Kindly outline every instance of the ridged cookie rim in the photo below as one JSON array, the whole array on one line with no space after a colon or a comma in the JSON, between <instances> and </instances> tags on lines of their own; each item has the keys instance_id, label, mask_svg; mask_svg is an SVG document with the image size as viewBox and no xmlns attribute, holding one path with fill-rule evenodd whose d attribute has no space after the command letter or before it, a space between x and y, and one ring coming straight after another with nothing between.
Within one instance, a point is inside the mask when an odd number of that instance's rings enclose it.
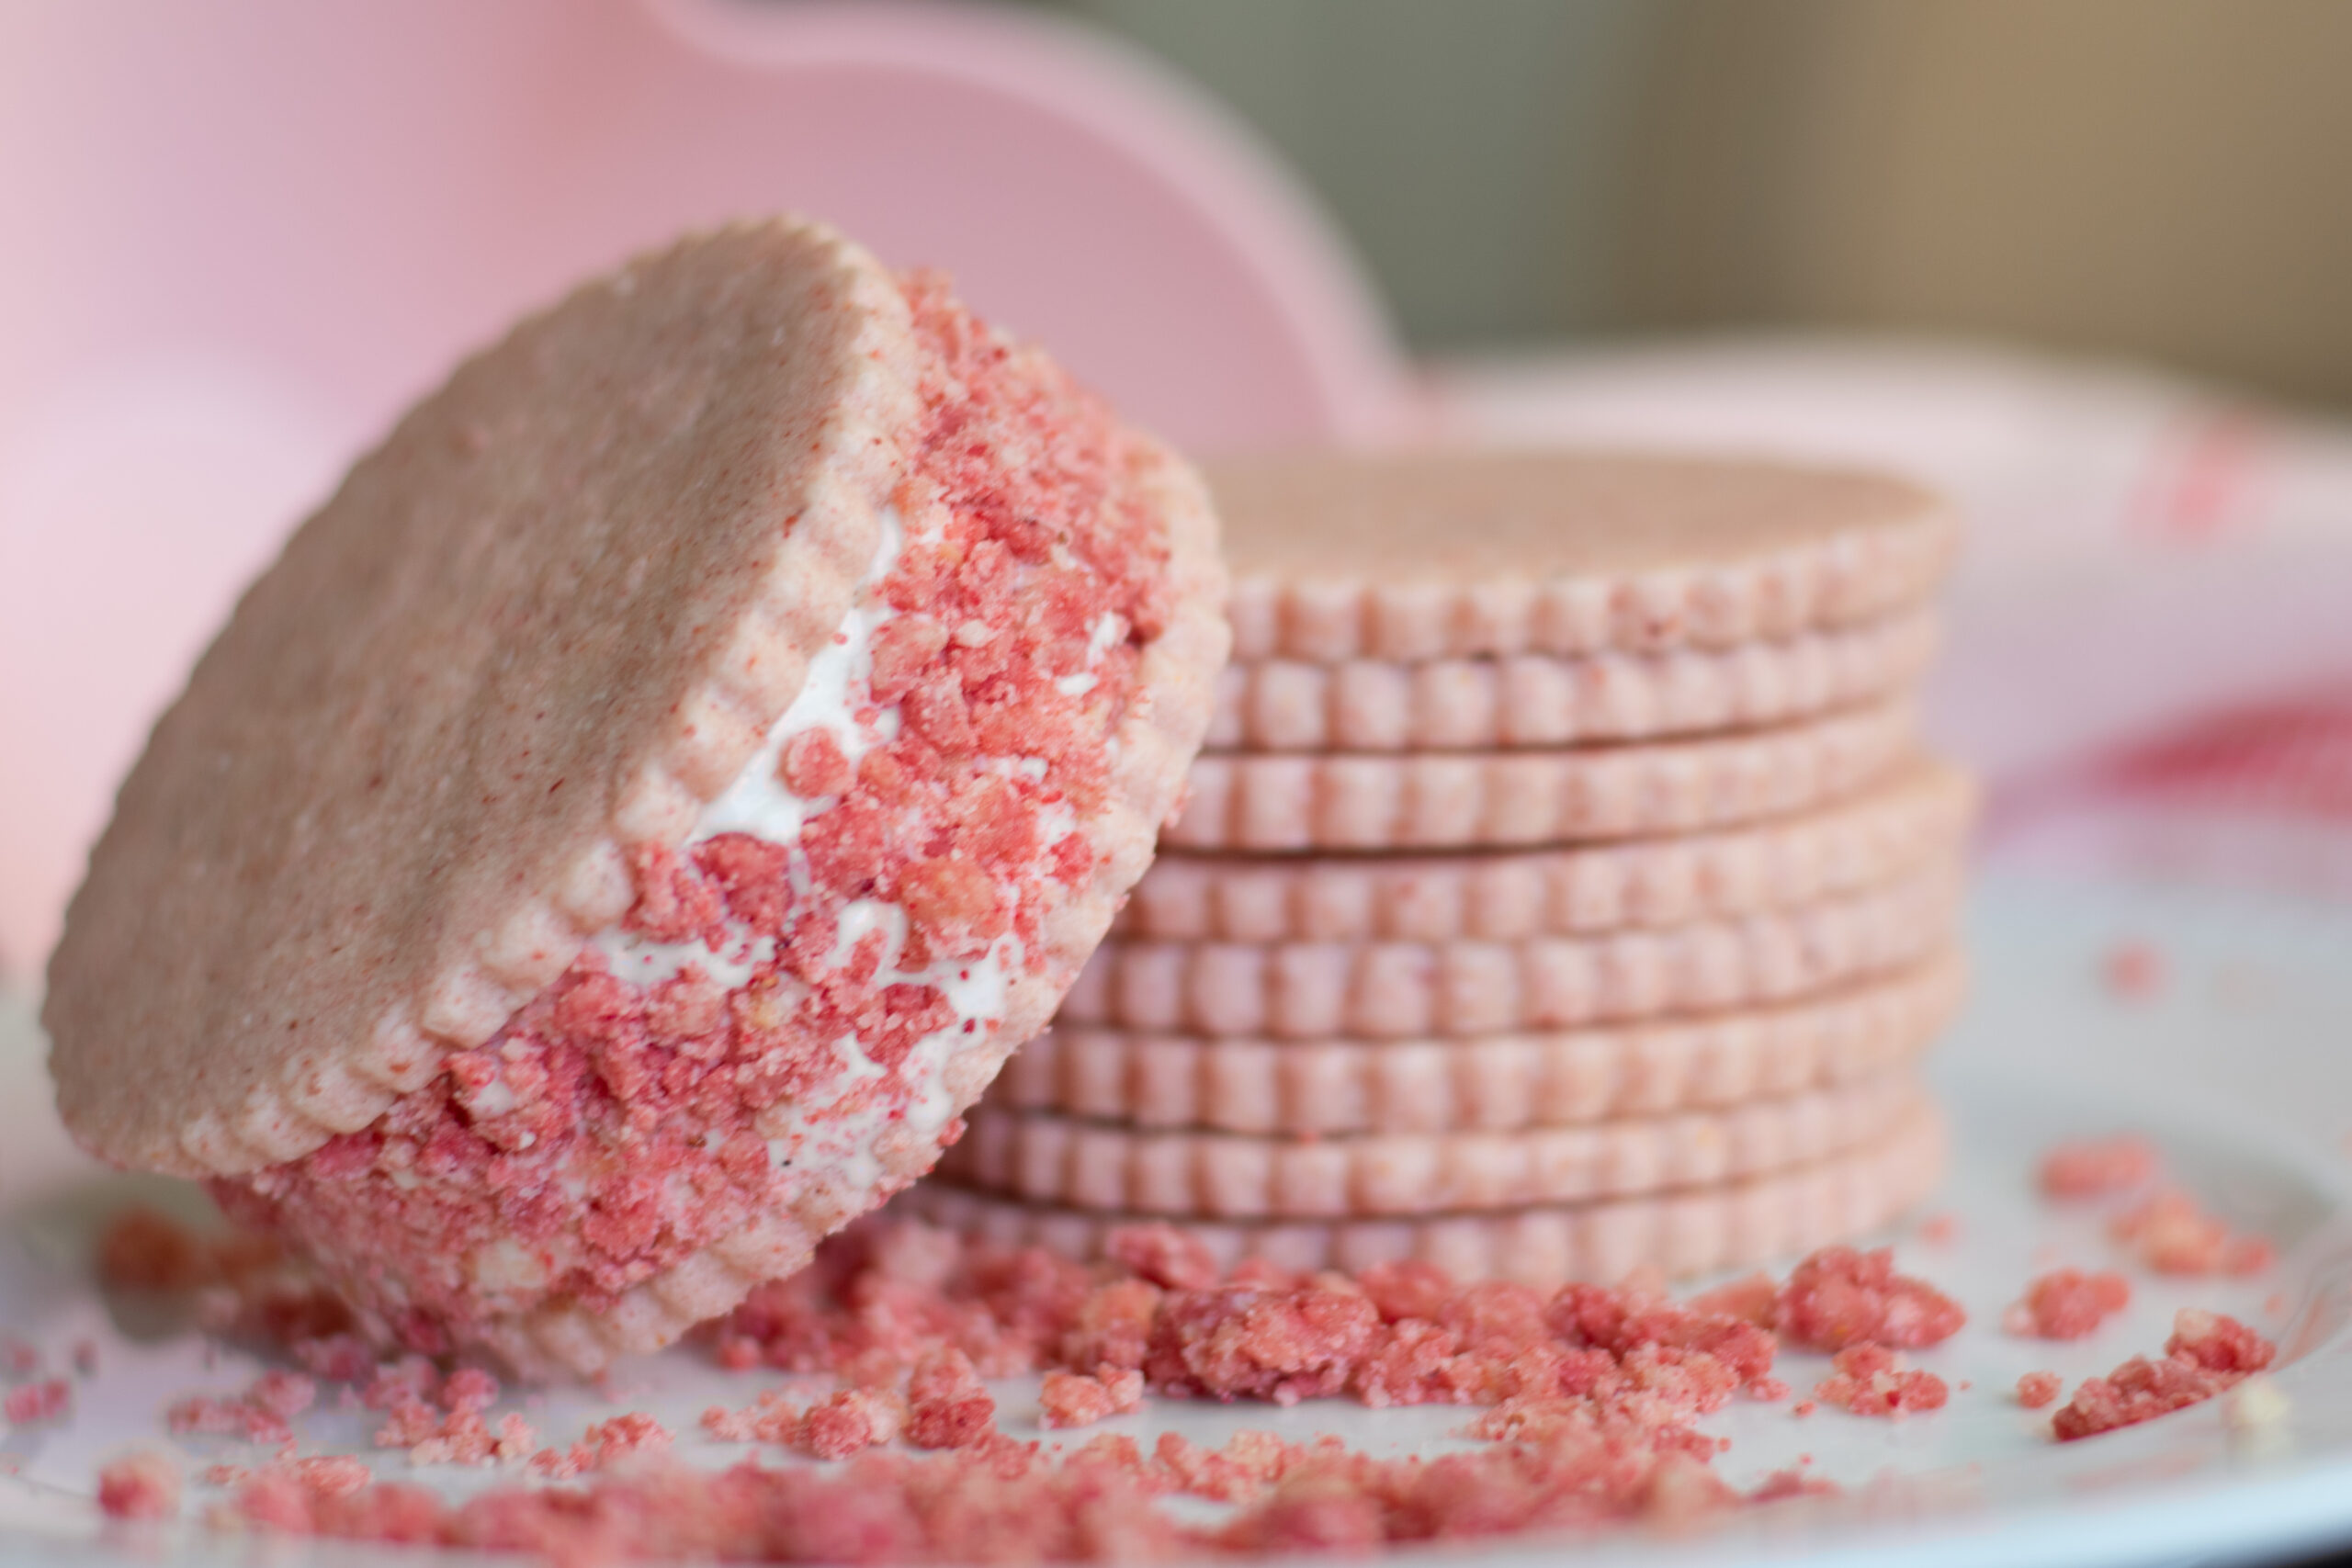
<instances>
[{"instance_id":1,"label":"ridged cookie rim","mask_svg":"<svg viewBox=\"0 0 2352 1568\"><path fill-rule=\"evenodd\" d=\"M1923 753L1857 795L1791 816L1677 837L1573 847L1336 857L1297 857L1174 851L1159 855L1112 926L1114 936L1131 939L1227 942L1508 940L1668 926L1790 906L1888 877L1964 840L1975 816L1978 790L1971 776Z\"/></svg>"},{"instance_id":2,"label":"ridged cookie rim","mask_svg":"<svg viewBox=\"0 0 2352 1568\"><path fill-rule=\"evenodd\" d=\"M1866 622L1709 649L1566 656L1536 653L1407 662L1358 659L1326 663L1285 659L1235 661L1220 675L1205 752L1241 753L1448 751L1542 748L1686 736L1790 722L1882 697L1917 681L1940 640L1939 619L1931 606L1919 604Z\"/></svg>"},{"instance_id":3,"label":"ridged cookie rim","mask_svg":"<svg viewBox=\"0 0 2352 1568\"><path fill-rule=\"evenodd\" d=\"M1399 1133L1290 1138L1181 1129L1148 1129L982 1105L970 1113L967 1134L941 1162L941 1173L956 1184L1032 1202L1082 1210L1230 1219L1341 1219L1481 1212L1587 1201L1720 1184L1817 1161L1859 1144L1922 1093L1913 1072L1898 1069L1848 1084L1730 1108L1509 1132Z\"/></svg>"},{"instance_id":4,"label":"ridged cookie rim","mask_svg":"<svg viewBox=\"0 0 2352 1568\"><path fill-rule=\"evenodd\" d=\"M1940 1183L1948 1164L1949 1134L1941 1113L1923 1100L1878 1144L1805 1167L1720 1188L1490 1214L1431 1216L1416 1219L1261 1223L1103 1213L1035 1205L957 1187L938 1178L920 1184L895 1201L894 1212L1001 1247L1039 1246L1081 1261L1099 1258L1110 1233L1128 1224L1166 1224L1204 1243L1222 1269L1255 1258L1299 1271L1336 1269L1354 1273L1377 1263L1414 1260L1437 1264L1463 1281L1499 1277L1545 1286L1574 1280L1611 1284L1647 1266L1678 1279L1771 1264L1873 1232L1926 1200Z\"/></svg>"},{"instance_id":5,"label":"ridged cookie rim","mask_svg":"<svg viewBox=\"0 0 2352 1568\"><path fill-rule=\"evenodd\" d=\"M1917 960L1937 946L1954 928L1963 878L1956 860L1941 858L1887 882L1789 908L1668 928L1496 942L1181 942L1113 939L1103 942L1065 998L1059 1017L1068 1022L1153 1032L1284 1038L1464 1036L1724 1010L1802 996Z\"/></svg>"},{"instance_id":6,"label":"ridged cookie rim","mask_svg":"<svg viewBox=\"0 0 2352 1568\"><path fill-rule=\"evenodd\" d=\"M1179 1128L1272 1136L1335 1136L1374 1132L1508 1131L1734 1107L1752 1099L1784 1096L1884 1071L1929 1049L1955 1017L1965 990L1966 966L1955 943L1920 964L1841 989L1766 1009L1618 1027L1463 1038L1300 1040L1145 1033L1077 1025L1056 1026L1016 1052L989 1093L989 1105L1152 1128Z\"/></svg>"},{"instance_id":7,"label":"ridged cookie rim","mask_svg":"<svg viewBox=\"0 0 2352 1568\"><path fill-rule=\"evenodd\" d=\"M1866 787L1914 746L1915 702L1905 694L1783 726L1698 738L1536 750L1438 753L1204 753L1192 764L1187 804L1162 839L1164 846L1187 851L1333 852L1555 846L1705 830L1801 811Z\"/></svg>"},{"instance_id":8,"label":"ridged cookie rim","mask_svg":"<svg viewBox=\"0 0 2352 1568\"><path fill-rule=\"evenodd\" d=\"M1473 583L1350 581L1340 561L1318 567L1316 581L1289 580L1243 562L1237 569L1230 607L1237 660L1294 659L1324 663L1356 658L1393 660L1538 653L1575 656L1614 650L1644 653L1679 647L1724 647L1869 618L1926 601L1947 574L1960 549L1958 513L1938 495L1894 480L1908 494L1909 514L1828 536L1793 542L1734 562L1672 566L1544 580L1520 574ZM1450 455L1458 461L1503 462L1536 457L1689 464L1669 454L1595 451L1581 454L1493 448ZM1813 468L1802 471L1884 480L1884 475ZM1770 463L1759 467L1792 473L1792 465Z\"/></svg>"}]
</instances>

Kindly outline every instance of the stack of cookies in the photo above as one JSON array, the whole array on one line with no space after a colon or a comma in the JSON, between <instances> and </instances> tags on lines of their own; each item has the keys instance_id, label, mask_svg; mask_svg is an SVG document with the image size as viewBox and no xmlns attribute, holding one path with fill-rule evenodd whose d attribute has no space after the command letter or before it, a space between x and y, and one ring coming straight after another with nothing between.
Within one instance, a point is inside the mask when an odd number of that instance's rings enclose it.
<instances>
[{"instance_id":1,"label":"stack of cookies","mask_svg":"<svg viewBox=\"0 0 2352 1568\"><path fill-rule=\"evenodd\" d=\"M1912 694L1937 641L1932 596L1952 557L1957 525L1932 496L1880 475L1663 457L1495 454L1282 459L1214 471L1234 573L1234 655L1182 818L1048 1033L1017 1055L916 1201L950 1224L1086 1253L1114 1225L1158 1218L1193 1229L1220 1255L1310 1268L1419 1257L1467 1277L1615 1279L1644 1266L1678 1275L1762 1262L1869 1230L1924 1196L1941 1173L1942 1131L1917 1068L1962 991L1955 920L1971 788L1917 745Z\"/></svg>"}]
</instances>

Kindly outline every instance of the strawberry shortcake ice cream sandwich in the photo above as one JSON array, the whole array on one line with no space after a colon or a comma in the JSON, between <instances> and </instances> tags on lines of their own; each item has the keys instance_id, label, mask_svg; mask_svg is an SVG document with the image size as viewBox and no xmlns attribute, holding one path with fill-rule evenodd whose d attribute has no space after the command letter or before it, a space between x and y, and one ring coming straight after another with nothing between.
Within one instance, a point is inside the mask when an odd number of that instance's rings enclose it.
<instances>
[{"instance_id":1,"label":"strawberry shortcake ice cream sandwich","mask_svg":"<svg viewBox=\"0 0 2352 1568\"><path fill-rule=\"evenodd\" d=\"M814 1243L928 1171L1010 1052L1043 1026L1145 865L1203 735L1227 641L1214 519L1194 474L1030 349L990 331L929 275L898 276L823 227L777 220L696 236L590 283L463 366L363 460L243 599L126 781L51 965L44 1015L62 1115L84 1145L116 1164L204 1179L226 1209L309 1253L379 1339L426 1351L483 1347L524 1369L594 1370L618 1353L654 1348L805 1262Z\"/></svg>"}]
</instances>

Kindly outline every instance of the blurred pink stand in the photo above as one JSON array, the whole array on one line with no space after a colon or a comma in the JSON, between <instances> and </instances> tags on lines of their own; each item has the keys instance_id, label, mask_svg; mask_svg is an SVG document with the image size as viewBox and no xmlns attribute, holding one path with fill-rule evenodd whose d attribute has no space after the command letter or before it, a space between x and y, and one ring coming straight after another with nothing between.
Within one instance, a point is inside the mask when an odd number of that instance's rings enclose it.
<instances>
[{"instance_id":1,"label":"blurred pink stand","mask_svg":"<svg viewBox=\"0 0 2352 1568\"><path fill-rule=\"evenodd\" d=\"M1090 36L990 9L733 0L406 0L390 6L320 6L309 0L20 0L0 10L0 176L10 235L0 260L0 976L32 976L120 772L234 593L351 457L460 354L574 278L688 226L781 209L826 217L897 265L944 265L981 311L1052 348L1134 416L1193 449L1393 435L1413 418L1407 383L1374 297L1307 200L1224 118L1148 63Z\"/></svg>"}]
</instances>

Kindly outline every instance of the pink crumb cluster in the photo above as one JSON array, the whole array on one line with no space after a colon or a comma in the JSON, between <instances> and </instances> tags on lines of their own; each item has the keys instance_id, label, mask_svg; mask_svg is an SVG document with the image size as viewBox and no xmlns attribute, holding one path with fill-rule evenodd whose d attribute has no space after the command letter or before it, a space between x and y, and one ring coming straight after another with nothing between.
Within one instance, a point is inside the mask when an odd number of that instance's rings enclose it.
<instances>
[{"instance_id":1,"label":"pink crumb cluster","mask_svg":"<svg viewBox=\"0 0 2352 1568\"><path fill-rule=\"evenodd\" d=\"M2063 1143L2046 1153L2039 1169L2039 1186L2045 1196L2064 1200L2143 1192L2138 1201L2109 1222L2111 1238L2128 1247L2136 1260L2156 1272L2177 1275L2249 1275L2262 1271L2274 1261L2275 1248L2266 1237L2234 1233L2224 1220L2209 1213L2192 1195L2174 1186L2154 1187L2163 1168L2158 1152L2146 1139L2130 1134Z\"/></svg>"},{"instance_id":2,"label":"pink crumb cluster","mask_svg":"<svg viewBox=\"0 0 2352 1568\"><path fill-rule=\"evenodd\" d=\"M2088 1273L2066 1267L2039 1277L2030 1282L2024 1298L2006 1310L2001 1322L2006 1332L2022 1337L2064 1340L2084 1337L2096 1331L2106 1319L2128 1307L2131 1298L2130 1281L2112 1270Z\"/></svg>"},{"instance_id":3,"label":"pink crumb cluster","mask_svg":"<svg viewBox=\"0 0 2352 1568\"><path fill-rule=\"evenodd\" d=\"M2016 1386L2015 1393L2018 1404L2027 1409L2041 1409L2053 1403L2063 1389L2063 1380L2055 1371L2038 1371L2022 1374Z\"/></svg>"},{"instance_id":4,"label":"pink crumb cluster","mask_svg":"<svg viewBox=\"0 0 2352 1568\"><path fill-rule=\"evenodd\" d=\"M1825 1248L1781 1281L1758 1274L1678 1303L1647 1280L1544 1292L1498 1281L1462 1285L1427 1263L1381 1264L1355 1275L1296 1273L1257 1261L1223 1272L1199 1242L1167 1225L1137 1226L1112 1237L1107 1261L1086 1266L1036 1248L1009 1249L885 1218L837 1236L804 1274L763 1287L707 1336L721 1364L834 1375L840 1386L804 1408L781 1389L702 1417L712 1436L846 1462L834 1472L748 1461L715 1475L668 1460L669 1434L646 1416L616 1416L568 1451L542 1450L530 1467L545 1484L495 1487L457 1505L419 1488L372 1483L356 1461L288 1460L210 1477L232 1489L215 1522L297 1533L531 1551L566 1563L685 1555L772 1561L1163 1558L1472 1539L1522 1529L1699 1519L1724 1509L1829 1489L1799 1471L1740 1493L1713 1470L1722 1443L1692 1424L1735 1397L1786 1398L1771 1369L1781 1339L1837 1352L1812 1400L1868 1416L1895 1416L1943 1407L1951 1390L1896 1353L1947 1338L1964 1314L1931 1284L1895 1273L1891 1252ZM1215 1450L1164 1434L1148 1453L1130 1437L1105 1433L1060 1458L999 1431L984 1376L1043 1371L1039 1417L1048 1428L1082 1426L1139 1405L1143 1393L1282 1402L1330 1393L1374 1404L1435 1402L1485 1406L1464 1433L1487 1446L1435 1460L1380 1460L1328 1438L1301 1446L1248 1432ZM2271 1361L2271 1345L2230 1318L2184 1312L2160 1361L2139 1359L2082 1386L2052 1423L2059 1438L2086 1436L2213 1396ZM466 1369L444 1376L421 1357L372 1366L346 1333L298 1341L297 1359L314 1369L364 1367L352 1397L378 1408L480 1416L499 1393L489 1375ZM1193 1526L1150 1506L1173 1494L1233 1505L1225 1524ZM293 1403L302 1379L285 1373L239 1402L259 1409ZM2018 1403L2041 1408L2061 1392L2054 1373L2020 1379Z\"/></svg>"},{"instance_id":5,"label":"pink crumb cluster","mask_svg":"<svg viewBox=\"0 0 2352 1568\"><path fill-rule=\"evenodd\" d=\"M2045 1153L2038 1171L2038 1186L2044 1195L2055 1199L2088 1198L2132 1190L2153 1180L2160 1166L2156 1150L2148 1141L2134 1134L2076 1140L2060 1144Z\"/></svg>"},{"instance_id":6,"label":"pink crumb cluster","mask_svg":"<svg viewBox=\"0 0 2352 1568\"><path fill-rule=\"evenodd\" d=\"M827 729L805 730L785 746L778 769L786 788L819 804L794 844L734 833L637 856L627 931L656 944L703 944L712 959L643 987L612 973L592 950L482 1046L453 1055L435 1082L401 1099L376 1122L292 1162L211 1184L223 1207L254 1228L288 1235L326 1265L374 1334L432 1354L484 1338L484 1325L552 1298L595 1310L764 1215L796 1211L795 1193L831 1177L821 1134L830 1119L904 1111L928 1091L915 1045L959 1020L942 984L891 977L981 959L1010 937L1032 967L1052 963L1047 919L1095 870L1092 841L1067 828L1099 812L1110 783L1108 739L1135 699L1140 648L1169 622L1166 544L1134 478L1134 446L1105 408L1038 355L1008 345L964 313L937 277L918 275L903 286L924 358L922 416L899 505L910 538L879 590L892 615L876 628L859 722L876 742L854 762ZM842 910L863 898L903 908L908 933L894 953L879 930L839 951ZM850 1069L841 1043L850 1037L880 1074L852 1094L812 1105L810 1090ZM801 1156L773 1150L761 1114L788 1100L807 1111ZM711 971L763 941L771 947L741 985L720 985Z\"/></svg>"},{"instance_id":7,"label":"pink crumb cluster","mask_svg":"<svg viewBox=\"0 0 2352 1568\"><path fill-rule=\"evenodd\" d=\"M1790 1472L1743 1495L1710 1468L1721 1444L1690 1424L1745 1391L1770 1385L1779 1290L1770 1280L1715 1293L1737 1312L1671 1301L1652 1281L1544 1291L1492 1282L1464 1286L1425 1263L1381 1265L1356 1276L1297 1274L1257 1262L1223 1273L1198 1243L1168 1226L1137 1227L1114 1238L1111 1262L1084 1266L1035 1248L1010 1252L908 1223L875 1221L834 1239L807 1274L764 1287L711 1334L710 1348L725 1364L833 1373L842 1386L803 1410L782 1390L703 1417L712 1435L849 1461L837 1474L748 1463L717 1476L683 1469L661 1455L668 1436L642 1416L608 1421L566 1456L546 1450L531 1468L549 1481L601 1471L580 1486L498 1487L454 1506L420 1488L370 1483L342 1465L287 1460L212 1478L233 1489L215 1520L280 1531L530 1551L568 1562L684 1554L770 1560L1176 1556L1472 1538L1520 1529L1697 1517L1730 1506L1820 1492L1824 1483ZM1469 1432L1489 1447L1433 1461L1374 1459L1329 1439L1300 1446L1249 1432L1213 1450L1165 1434L1148 1455L1131 1438L1104 1434L1061 1460L998 1431L983 1374L1047 1372L1040 1415L1049 1425L1074 1426L1137 1405L1148 1384L1167 1394L1282 1402L1322 1391L1381 1404L1430 1401L1487 1406ZM484 1373L439 1374L421 1358L366 1366L347 1335L329 1334L296 1347L304 1365L359 1371L353 1398L386 1411L479 1415L498 1392ZM1148 1504L1171 1493L1213 1498L1240 1510L1216 1529L1183 1524ZM937 1452L868 1451L899 1442Z\"/></svg>"},{"instance_id":8,"label":"pink crumb cluster","mask_svg":"<svg viewBox=\"0 0 2352 1568\"><path fill-rule=\"evenodd\" d=\"M2162 952L2148 942L2133 940L2118 942L2106 953L2101 963L2101 977L2109 994L2123 1001L2148 1001L2163 989L2167 967Z\"/></svg>"},{"instance_id":9,"label":"pink crumb cluster","mask_svg":"<svg viewBox=\"0 0 2352 1568\"><path fill-rule=\"evenodd\" d=\"M2261 1272L2274 1261L2275 1250L2267 1237L2235 1234L2223 1219L2208 1213L2190 1194L2169 1187L2155 1192L2112 1222L2109 1231L2146 1267L2162 1274L2245 1276Z\"/></svg>"},{"instance_id":10,"label":"pink crumb cluster","mask_svg":"<svg viewBox=\"0 0 2352 1568\"><path fill-rule=\"evenodd\" d=\"M1943 1380L1929 1372L1908 1368L1901 1355L1876 1343L1861 1342L1838 1351L1833 1359L1833 1375L1815 1387L1815 1398L1859 1416L1895 1417L1941 1408L1948 1403L1949 1390Z\"/></svg>"},{"instance_id":11,"label":"pink crumb cluster","mask_svg":"<svg viewBox=\"0 0 2352 1568\"><path fill-rule=\"evenodd\" d=\"M167 1411L167 1427L174 1434L209 1434L232 1437L254 1443L288 1447L295 1440L290 1418L311 1408L317 1397L317 1386L311 1378L282 1370L263 1373L242 1393L230 1397L191 1394L174 1403Z\"/></svg>"},{"instance_id":12,"label":"pink crumb cluster","mask_svg":"<svg viewBox=\"0 0 2352 1568\"><path fill-rule=\"evenodd\" d=\"M1435 1403L1490 1405L1510 1398L1620 1398L1683 1418L1713 1409L1770 1371L1775 1342L1769 1329L1751 1318L1676 1303L1660 1294L1573 1285L1550 1292L1497 1280L1464 1286L1427 1263L1377 1264L1359 1275L1300 1274L1254 1261L1224 1275L1198 1242L1166 1225L1136 1227L1113 1237L1110 1262L1089 1267L1034 1247L1012 1252L965 1243L917 1224L880 1224L858 1227L828 1246L809 1270L762 1287L715 1330L714 1352L724 1364L805 1372L851 1371L874 1385L917 1370L946 1349L986 1376L1054 1372L1054 1419L1098 1418L1125 1405L1136 1381L1165 1395L1294 1403L1308 1397L1348 1396L1374 1405ZM797 1416L779 1406L716 1414L714 1431L788 1433Z\"/></svg>"},{"instance_id":13,"label":"pink crumb cluster","mask_svg":"<svg viewBox=\"0 0 2352 1568\"><path fill-rule=\"evenodd\" d=\"M2133 1357L2105 1377L2087 1378L2052 1418L2052 1432L2061 1440L2073 1440L2145 1421L2214 1397L2271 1364L2277 1347L2255 1331L2229 1316L2187 1308L2177 1314L2162 1359Z\"/></svg>"},{"instance_id":14,"label":"pink crumb cluster","mask_svg":"<svg viewBox=\"0 0 2352 1568\"><path fill-rule=\"evenodd\" d=\"M1688 1523L1729 1507L1827 1490L1797 1472L1779 1473L1744 1495L1712 1473L1713 1440L1586 1407L1551 1404L1502 1412L1490 1449L1429 1461L1373 1459L1327 1439L1302 1446L1247 1431L1215 1451L1166 1433L1148 1457L1130 1438L1101 1437L1058 1462L1032 1444L1001 1442L930 1456L865 1454L836 1472L743 1463L716 1474L659 1464L600 1481L593 1489L499 1489L454 1505L422 1488L394 1484L352 1486L277 1472L247 1482L215 1515L220 1523L326 1537L521 1551L567 1564L691 1558L759 1562L1168 1561L1211 1555L1360 1550L1386 1543L1477 1540L1536 1529L1580 1529L1635 1520ZM1214 1527L1182 1523L1152 1503L1175 1493L1235 1504L1233 1517Z\"/></svg>"},{"instance_id":15,"label":"pink crumb cluster","mask_svg":"<svg viewBox=\"0 0 2352 1568\"><path fill-rule=\"evenodd\" d=\"M1835 1352L1863 1342L1892 1348L1920 1348L1942 1342L1966 1324L1966 1313L1960 1304L1925 1280L1895 1273L1892 1248L1860 1251L1849 1247L1826 1247L1799 1264L1777 1299L1774 1322L1781 1336L1795 1346Z\"/></svg>"}]
</instances>

